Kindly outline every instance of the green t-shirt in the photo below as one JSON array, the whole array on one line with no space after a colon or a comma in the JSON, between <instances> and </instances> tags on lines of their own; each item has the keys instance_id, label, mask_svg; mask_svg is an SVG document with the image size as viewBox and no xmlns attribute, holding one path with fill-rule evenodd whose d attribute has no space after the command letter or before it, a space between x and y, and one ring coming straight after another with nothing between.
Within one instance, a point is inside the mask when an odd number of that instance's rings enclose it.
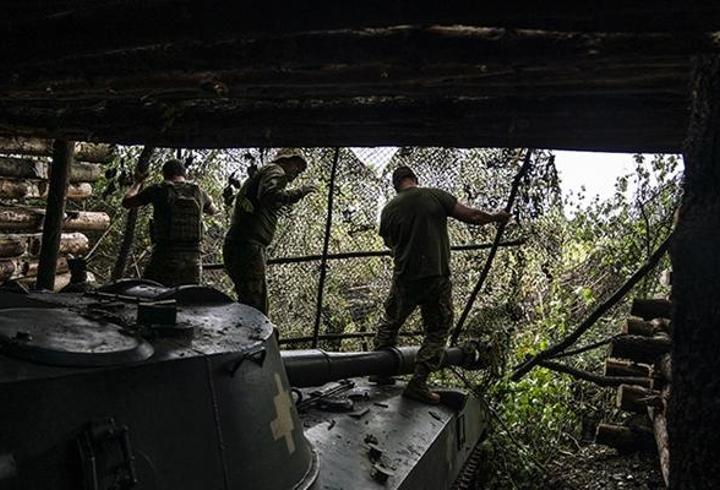
<instances>
[{"instance_id":1,"label":"green t-shirt","mask_svg":"<svg viewBox=\"0 0 720 490\"><path fill-rule=\"evenodd\" d=\"M381 214L380 233L386 245L391 249L394 260L394 277L406 280L412 280L436 276L450 276L450 248L447 227L447 217L452 213L457 201L455 197L441 189L416 187L403 190L387 203Z\"/></svg>"},{"instance_id":2,"label":"green t-shirt","mask_svg":"<svg viewBox=\"0 0 720 490\"><path fill-rule=\"evenodd\" d=\"M251 177L246 180L237 195L231 225L226 238L231 241L254 241L266 246L270 244L274 236L280 211L283 206L293 204L301 199L303 194L298 190L287 190L287 177L282 167L276 164L272 163L261 168Z\"/></svg>"}]
</instances>

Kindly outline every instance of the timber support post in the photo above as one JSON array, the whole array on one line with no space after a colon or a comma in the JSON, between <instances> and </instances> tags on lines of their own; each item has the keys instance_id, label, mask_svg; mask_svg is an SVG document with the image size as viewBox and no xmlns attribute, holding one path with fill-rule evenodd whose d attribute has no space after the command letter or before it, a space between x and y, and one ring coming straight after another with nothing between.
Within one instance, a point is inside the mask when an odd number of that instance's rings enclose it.
<instances>
[{"instance_id":1,"label":"timber support post","mask_svg":"<svg viewBox=\"0 0 720 490\"><path fill-rule=\"evenodd\" d=\"M673 339L672 350L672 389L669 402L667 427L670 444L670 487L674 489L695 488L720 488L720 466L717 462L717 451L709 449L720 447L720 384L717 377L720 372L720 357L717 350L720 343L720 253L720 151L720 55L704 55L694 58L690 86L690 121L685 149L685 174L683 202L679 213L671 255L673 275L672 301L673 305L672 318Z\"/></svg>"},{"instance_id":2,"label":"timber support post","mask_svg":"<svg viewBox=\"0 0 720 490\"><path fill-rule=\"evenodd\" d=\"M313 335L312 347L316 348L318 344L319 329L321 321L324 290L325 282L327 271L327 264L332 223L332 217L334 202L334 194L339 156L340 148L336 147L332 165L328 193L328 206L324 234L323 248L320 267L320 274L318 288Z\"/></svg>"},{"instance_id":3,"label":"timber support post","mask_svg":"<svg viewBox=\"0 0 720 490\"><path fill-rule=\"evenodd\" d=\"M75 145L73 141L57 140L53 143L53 154L49 177L49 186L46 210L43 225L42 238L37 276L36 287L53 291L62 229L65 211L65 202Z\"/></svg>"},{"instance_id":4,"label":"timber support post","mask_svg":"<svg viewBox=\"0 0 720 490\"><path fill-rule=\"evenodd\" d=\"M121 244L111 276L112 281L116 281L122 278L127 267L127 263L133 247L135 236L135 232L138 216L138 208L131 208L128 212ZM138 159L136 170L139 173L145 173L149 170L150 159L154 151L154 147L145 145Z\"/></svg>"}]
</instances>

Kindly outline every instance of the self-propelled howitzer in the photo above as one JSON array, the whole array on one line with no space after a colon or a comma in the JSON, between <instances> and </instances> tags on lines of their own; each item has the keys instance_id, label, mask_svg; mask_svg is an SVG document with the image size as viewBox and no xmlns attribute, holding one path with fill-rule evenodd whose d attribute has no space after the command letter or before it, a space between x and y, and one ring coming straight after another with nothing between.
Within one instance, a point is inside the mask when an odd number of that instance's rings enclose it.
<instances>
[{"instance_id":1,"label":"self-propelled howitzer","mask_svg":"<svg viewBox=\"0 0 720 490\"><path fill-rule=\"evenodd\" d=\"M402 385L375 386L360 378L372 374L392 375L412 372L417 348L406 347L374 352L331 353L320 350L279 351L273 325L255 309L234 302L218 291L194 286L169 289L143 281L124 281L87 294L0 291L0 489L134 489L447 488L466 477L467 463L485 429L484 413L478 400L459 391L444 391L442 406L428 406L400 397ZM473 368L483 367L483 353L479 343L447 350L445 364Z\"/></svg>"}]
</instances>

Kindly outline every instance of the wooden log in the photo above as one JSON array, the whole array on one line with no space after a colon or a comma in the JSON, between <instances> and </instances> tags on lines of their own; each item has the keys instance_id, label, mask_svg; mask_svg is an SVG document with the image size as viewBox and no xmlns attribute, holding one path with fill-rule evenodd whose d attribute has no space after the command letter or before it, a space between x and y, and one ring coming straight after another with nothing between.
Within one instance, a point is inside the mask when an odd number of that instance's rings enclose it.
<instances>
[{"instance_id":1,"label":"wooden log","mask_svg":"<svg viewBox=\"0 0 720 490\"><path fill-rule=\"evenodd\" d=\"M19 274L24 277L36 277L38 269L39 264L38 260L32 259L34 260L26 260L21 262ZM64 273L69 271L68 262L66 257L58 257L56 265L56 273L59 274Z\"/></svg>"},{"instance_id":2,"label":"wooden log","mask_svg":"<svg viewBox=\"0 0 720 490\"><path fill-rule=\"evenodd\" d=\"M625 335L616 337L611 341L610 356L613 357L627 359L637 362L651 364L661 355L668 353L671 348L671 342L669 337L665 334L658 334L654 336L649 337L634 335Z\"/></svg>"},{"instance_id":3,"label":"wooden log","mask_svg":"<svg viewBox=\"0 0 720 490\"><path fill-rule=\"evenodd\" d=\"M14 136L0 136L0 153L19 154L39 156L52 156L52 140L28 137ZM83 161L97 163L107 163L112 160L115 149L113 145L81 142L75 143L75 153L77 161Z\"/></svg>"},{"instance_id":4,"label":"wooden log","mask_svg":"<svg viewBox=\"0 0 720 490\"><path fill-rule=\"evenodd\" d=\"M66 217L63 223L63 230L72 231L101 231L106 229L110 224L110 218L108 214L103 212L87 212L82 211L78 212L72 212L66 213Z\"/></svg>"},{"instance_id":5,"label":"wooden log","mask_svg":"<svg viewBox=\"0 0 720 490\"><path fill-rule=\"evenodd\" d=\"M0 178L0 198L9 199L46 199L48 194L49 187L47 181L22 179L10 179ZM79 201L87 198L92 195L92 186L88 183L80 183L76 184L68 184L67 199L74 201Z\"/></svg>"},{"instance_id":6,"label":"wooden log","mask_svg":"<svg viewBox=\"0 0 720 490\"><path fill-rule=\"evenodd\" d=\"M579 379L591 382L603 387L614 386L618 386L624 384L628 384L637 385L649 388L653 381L648 377L622 376L603 376L560 363L553 361L542 361L539 365L557 372L565 373Z\"/></svg>"},{"instance_id":7,"label":"wooden log","mask_svg":"<svg viewBox=\"0 0 720 490\"><path fill-rule=\"evenodd\" d=\"M651 449L654 445L654 439L653 432L648 428L637 426L628 427L602 423L597 426L595 442L596 443L616 448L620 451L625 452L630 452L640 450Z\"/></svg>"},{"instance_id":8,"label":"wooden log","mask_svg":"<svg viewBox=\"0 0 720 490\"><path fill-rule=\"evenodd\" d=\"M665 354L660 357L656 362L653 369L656 378L660 379L665 384L669 384L672 379L672 359L670 354Z\"/></svg>"},{"instance_id":9,"label":"wooden log","mask_svg":"<svg viewBox=\"0 0 720 490\"><path fill-rule=\"evenodd\" d=\"M631 311L631 315L639 317L645 320L650 320L656 318L671 318L672 314L672 305L670 301L666 299L645 299L637 298L633 300Z\"/></svg>"},{"instance_id":10,"label":"wooden log","mask_svg":"<svg viewBox=\"0 0 720 490\"><path fill-rule=\"evenodd\" d=\"M54 288L60 240L66 217L65 212L67 190L74 152L74 141L62 140L55 140L53 144L53 151L52 164L49 177L49 187L42 232L42 238L37 275L37 288L50 290Z\"/></svg>"},{"instance_id":11,"label":"wooden log","mask_svg":"<svg viewBox=\"0 0 720 490\"><path fill-rule=\"evenodd\" d=\"M654 328L656 332L663 332L667 334L672 337L672 323L670 319L666 318L656 318L650 321Z\"/></svg>"},{"instance_id":12,"label":"wooden log","mask_svg":"<svg viewBox=\"0 0 720 490\"><path fill-rule=\"evenodd\" d=\"M646 336L652 336L656 333L653 325L650 321L646 321L638 318L629 318L622 324L621 331L624 334Z\"/></svg>"},{"instance_id":13,"label":"wooden log","mask_svg":"<svg viewBox=\"0 0 720 490\"><path fill-rule=\"evenodd\" d=\"M15 236L0 236L0 258L17 257L25 253L27 249L28 241L26 238Z\"/></svg>"},{"instance_id":14,"label":"wooden log","mask_svg":"<svg viewBox=\"0 0 720 490\"><path fill-rule=\"evenodd\" d=\"M16 264L14 260L3 259L5 260L0 260L0 283L4 282L11 278L14 274L16 270Z\"/></svg>"},{"instance_id":15,"label":"wooden log","mask_svg":"<svg viewBox=\"0 0 720 490\"><path fill-rule=\"evenodd\" d=\"M27 208L9 208L0 208L0 231L37 231L41 229L43 218L43 213Z\"/></svg>"},{"instance_id":16,"label":"wooden log","mask_svg":"<svg viewBox=\"0 0 720 490\"><path fill-rule=\"evenodd\" d=\"M660 392L655 390L635 385L628 385L624 384L619 386L616 399L616 406L624 410L636 413L643 414L647 413L647 406L662 406L662 402L660 396Z\"/></svg>"},{"instance_id":17,"label":"wooden log","mask_svg":"<svg viewBox=\"0 0 720 490\"><path fill-rule=\"evenodd\" d=\"M628 376L649 378L651 373L650 366L643 364L633 363L635 362L621 359L609 358L605 360L604 369L604 374L607 376Z\"/></svg>"},{"instance_id":18,"label":"wooden log","mask_svg":"<svg viewBox=\"0 0 720 490\"><path fill-rule=\"evenodd\" d=\"M90 245L88 237L82 233L78 232L73 233L63 233L61 236L59 254L66 255L81 256L87 254L90 248ZM29 240L28 251L31 256L38 256L41 246L41 235L34 235Z\"/></svg>"},{"instance_id":19,"label":"wooden log","mask_svg":"<svg viewBox=\"0 0 720 490\"><path fill-rule=\"evenodd\" d=\"M50 165L46 162L25 158L0 157L0 176L21 179L49 179ZM103 174L102 167L98 164L79 162L75 162L71 165L70 178L70 182L74 183L81 182L94 182L100 179Z\"/></svg>"},{"instance_id":20,"label":"wooden log","mask_svg":"<svg viewBox=\"0 0 720 490\"><path fill-rule=\"evenodd\" d=\"M648 407L648 414L653 424L653 431L658 452L661 470L665 484L669 488L670 480L670 456L668 430L667 429L666 403L661 407ZM669 401L670 391L670 387L668 386L662 389L661 397L664 402Z\"/></svg>"},{"instance_id":21,"label":"wooden log","mask_svg":"<svg viewBox=\"0 0 720 490\"><path fill-rule=\"evenodd\" d=\"M13 232L34 232L42 230L44 215L44 210L35 208L7 207L0 207L0 232L6 231ZM65 214L62 226L64 231L101 231L105 229L109 226L110 220L109 216L103 212L75 211L70 211Z\"/></svg>"}]
</instances>

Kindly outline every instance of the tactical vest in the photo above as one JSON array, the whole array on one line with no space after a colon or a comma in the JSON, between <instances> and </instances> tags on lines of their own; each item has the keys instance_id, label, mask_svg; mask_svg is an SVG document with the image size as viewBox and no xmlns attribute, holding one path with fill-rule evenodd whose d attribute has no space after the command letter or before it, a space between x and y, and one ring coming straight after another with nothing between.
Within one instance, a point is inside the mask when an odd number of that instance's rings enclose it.
<instances>
[{"instance_id":1,"label":"tactical vest","mask_svg":"<svg viewBox=\"0 0 720 490\"><path fill-rule=\"evenodd\" d=\"M153 224L153 238L156 243L164 243L172 245L199 245L201 241L203 232L202 217L203 198L202 193L198 185L189 182L171 183L162 183L162 198L158 204L159 209Z\"/></svg>"}]
</instances>

